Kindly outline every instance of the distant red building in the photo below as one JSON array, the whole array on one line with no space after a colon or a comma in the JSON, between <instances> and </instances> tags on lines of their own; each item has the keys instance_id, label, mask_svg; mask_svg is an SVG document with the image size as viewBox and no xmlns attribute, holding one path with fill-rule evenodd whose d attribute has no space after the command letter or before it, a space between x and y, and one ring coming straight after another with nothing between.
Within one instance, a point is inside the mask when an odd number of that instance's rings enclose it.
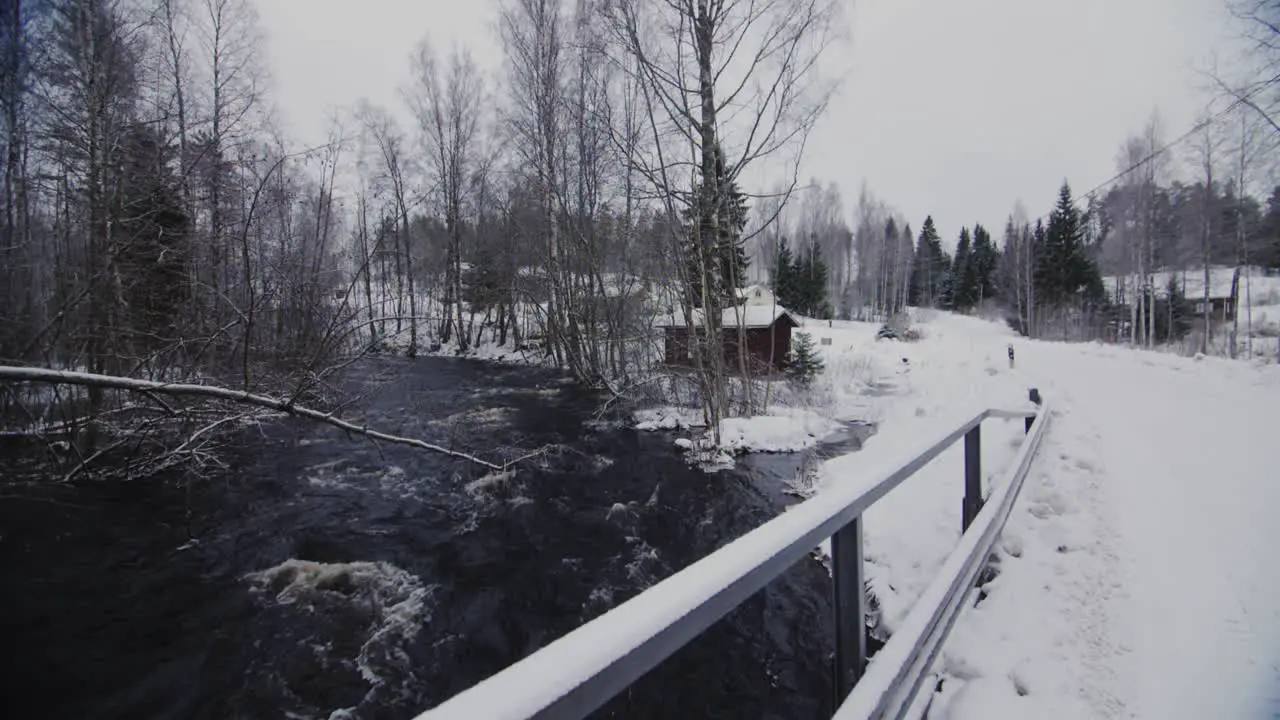
<instances>
[{"instance_id":1,"label":"distant red building","mask_svg":"<svg viewBox=\"0 0 1280 720\"><path fill-rule=\"evenodd\" d=\"M1210 323L1226 323L1232 321L1235 315L1235 301L1229 294L1224 296L1211 296L1209 299ZM1190 319L1195 326L1203 325L1203 319L1205 304L1203 297L1187 297L1186 302L1187 308L1192 314Z\"/></svg>"},{"instance_id":2,"label":"distant red building","mask_svg":"<svg viewBox=\"0 0 1280 720\"><path fill-rule=\"evenodd\" d=\"M724 310L720 328L721 346L725 363L730 369L739 368L740 354L745 348L749 369L753 374L781 370L790 351L792 331L801 325L796 317L780 306L739 306ZM689 327L682 317L668 317L658 324L664 328L664 363L675 366L690 366L694 363ZM693 330L702 333L702 313L694 313Z\"/></svg>"}]
</instances>

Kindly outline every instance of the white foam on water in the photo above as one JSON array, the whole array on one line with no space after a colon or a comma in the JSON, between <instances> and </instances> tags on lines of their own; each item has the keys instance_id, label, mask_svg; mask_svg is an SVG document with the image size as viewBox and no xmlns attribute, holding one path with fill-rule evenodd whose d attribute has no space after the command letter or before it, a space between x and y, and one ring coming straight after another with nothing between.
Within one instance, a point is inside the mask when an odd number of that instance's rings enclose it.
<instances>
[{"instance_id":1,"label":"white foam on water","mask_svg":"<svg viewBox=\"0 0 1280 720\"><path fill-rule=\"evenodd\" d=\"M329 720L358 717L365 705L411 698L413 674L407 648L431 616L429 604L437 586L424 586L420 579L405 570L385 562L324 563L297 559L290 559L274 567L248 574L245 578L264 602L280 605L295 605L311 613L321 606L343 605L371 610L371 619L356 657L332 658L333 644L320 639L311 648L324 663L332 661L352 666L370 686L362 702L353 707L334 709L328 716Z\"/></svg>"}]
</instances>

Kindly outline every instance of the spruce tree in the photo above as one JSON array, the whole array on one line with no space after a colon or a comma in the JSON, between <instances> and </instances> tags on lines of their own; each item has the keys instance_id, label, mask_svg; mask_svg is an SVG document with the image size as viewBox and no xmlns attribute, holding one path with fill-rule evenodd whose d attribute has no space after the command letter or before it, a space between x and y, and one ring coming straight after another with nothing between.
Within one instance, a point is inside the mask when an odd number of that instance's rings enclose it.
<instances>
[{"instance_id":1,"label":"spruce tree","mask_svg":"<svg viewBox=\"0 0 1280 720\"><path fill-rule=\"evenodd\" d=\"M1083 308L1087 310L1099 310L1107 308L1110 303L1099 266L1091 251L1085 248L1086 255L1083 259L1080 294Z\"/></svg>"},{"instance_id":2,"label":"spruce tree","mask_svg":"<svg viewBox=\"0 0 1280 720\"><path fill-rule=\"evenodd\" d=\"M1019 259L1018 254L1021 250L1019 245L1023 237L1014 225L1012 215L1007 220L1004 235L1003 247L1000 253L999 269L997 282L1000 297L1008 307L1018 307L1021 297L1020 277L1018 263Z\"/></svg>"},{"instance_id":3,"label":"spruce tree","mask_svg":"<svg viewBox=\"0 0 1280 720\"><path fill-rule=\"evenodd\" d=\"M1045 262L1047 249L1046 250L1047 234L1042 220L1037 218L1035 226L1030 237L1031 243L1031 281L1035 305L1038 307L1049 304L1044 293L1050 279L1051 267Z\"/></svg>"},{"instance_id":4,"label":"spruce tree","mask_svg":"<svg viewBox=\"0 0 1280 720\"><path fill-rule=\"evenodd\" d=\"M745 286L750 263L746 252L744 232L747 221L749 208L745 195L740 189L736 182L729 182L727 191L728 215L730 225L727 232L722 233L717 252L721 265L720 271L731 286L729 290L736 303L736 290Z\"/></svg>"},{"instance_id":5,"label":"spruce tree","mask_svg":"<svg viewBox=\"0 0 1280 720\"><path fill-rule=\"evenodd\" d=\"M728 178L723 152L717 150L715 178L697 188L695 204L685 212L685 221L689 223L684 251L684 262L688 265L689 291L694 303L699 305L704 283L708 285L713 310L731 306L737 302L737 290L743 286L747 276L748 264L743 233L747 221L748 207L745 196L734 181Z\"/></svg>"},{"instance_id":6,"label":"spruce tree","mask_svg":"<svg viewBox=\"0 0 1280 720\"><path fill-rule=\"evenodd\" d=\"M996 248L989 232L980 224L976 224L973 233L972 260L976 277L974 285L976 292L974 298L975 305L979 304L985 300L995 297L999 291L999 276L1000 254Z\"/></svg>"},{"instance_id":7,"label":"spruce tree","mask_svg":"<svg viewBox=\"0 0 1280 720\"><path fill-rule=\"evenodd\" d=\"M781 238L771 271L771 282L777 303L785 308L798 310L796 303L797 297L794 259L786 237Z\"/></svg>"},{"instance_id":8,"label":"spruce tree","mask_svg":"<svg viewBox=\"0 0 1280 720\"><path fill-rule=\"evenodd\" d=\"M129 333L130 340L141 348L152 349L169 343L178 331L176 323L189 296L188 263L191 253L190 231L192 223L181 202L178 180L166 164L173 150L151 126L139 124L126 131L118 190L122 196L116 236L123 239L112 269L122 304L119 310L121 322L117 329Z\"/></svg>"},{"instance_id":9,"label":"spruce tree","mask_svg":"<svg viewBox=\"0 0 1280 720\"><path fill-rule=\"evenodd\" d=\"M1190 331L1190 321L1187 315L1186 296L1179 282L1176 274L1171 273L1166 289L1166 296L1168 304L1165 312L1157 316L1157 332L1160 333L1160 324L1162 320L1165 326L1163 335L1166 340L1177 340L1185 336Z\"/></svg>"},{"instance_id":10,"label":"spruce tree","mask_svg":"<svg viewBox=\"0 0 1280 720\"><path fill-rule=\"evenodd\" d=\"M1036 292L1042 304L1048 306L1060 306L1073 289L1073 282L1078 273L1073 266L1073 248L1079 239L1079 216L1071 197L1068 185L1064 182L1060 190L1057 204L1051 213L1039 254L1036 259Z\"/></svg>"},{"instance_id":11,"label":"spruce tree","mask_svg":"<svg viewBox=\"0 0 1280 720\"><path fill-rule=\"evenodd\" d=\"M928 274L926 269L928 252L923 229L914 250L908 282L907 302L909 306L918 307L924 307L927 303ZM925 227L930 227L927 221Z\"/></svg>"},{"instance_id":12,"label":"spruce tree","mask_svg":"<svg viewBox=\"0 0 1280 720\"><path fill-rule=\"evenodd\" d=\"M1266 209L1259 221L1260 226L1254 234L1254 239L1250 242L1248 253L1250 258L1257 258L1256 262L1271 269L1280 269L1280 185L1276 185L1273 189L1266 202Z\"/></svg>"},{"instance_id":13,"label":"spruce tree","mask_svg":"<svg viewBox=\"0 0 1280 720\"><path fill-rule=\"evenodd\" d=\"M949 273L949 261L942 249L940 239L931 216L927 216L918 238L908 290L908 304L919 307L935 307L942 301L946 277Z\"/></svg>"},{"instance_id":14,"label":"spruce tree","mask_svg":"<svg viewBox=\"0 0 1280 720\"><path fill-rule=\"evenodd\" d=\"M1059 192L1058 202L1050 215L1048 226L1042 231L1037 224L1037 246L1035 273L1035 288L1038 304L1054 307L1077 302L1088 309L1102 307L1106 302L1106 294L1102 284L1100 272L1085 242L1081 213L1075 206L1068 183L1064 182Z\"/></svg>"},{"instance_id":15,"label":"spruce tree","mask_svg":"<svg viewBox=\"0 0 1280 720\"><path fill-rule=\"evenodd\" d=\"M951 282L950 275L953 262L952 258L942 247L940 238L935 231L933 234L929 249L932 284L930 291L935 307L940 303Z\"/></svg>"},{"instance_id":16,"label":"spruce tree","mask_svg":"<svg viewBox=\"0 0 1280 720\"><path fill-rule=\"evenodd\" d=\"M832 309L827 299L827 289L829 270L821 255L816 239L796 255L792 255L784 240L781 245L772 271L775 295L779 304L804 316L826 319L832 316Z\"/></svg>"},{"instance_id":17,"label":"spruce tree","mask_svg":"<svg viewBox=\"0 0 1280 720\"><path fill-rule=\"evenodd\" d=\"M910 304L909 294L910 288L911 270L914 266L914 258L915 252L912 241L914 235L908 222L904 227L900 236L899 252L903 254L897 258L897 262L893 270L894 276L892 284L895 288L893 302L894 314L905 309L904 304ZM898 277L899 269L906 267L906 274L900 278ZM906 283L905 288L899 283Z\"/></svg>"},{"instance_id":18,"label":"spruce tree","mask_svg":"<svg viewBox=\"0 0 1280 720\"><path fill-rule=\"evenodd\" d=\"M971 238L968 228L964 227L961 232L957 245L956 253L951 267L949 292L947 305L951 310L962 311L967 310L973 306L976 295L974 268L971 255Z\"/></svg>"},{"instance_id":19,"label":"spruce tree","mask_svg":"<svg viewBox=\"0 0 1280 720\"><path fill-rule=\"evenodd\" d=\"M802 315L808 316L811 303L812 292L810 272L811 254L808 248L802 246L794 258L791 273L794 280L794 299L791 308Z\"/></svg>"},{"instance_id":20,"label":"spruce tree","mask_svg":"<svg viewBox=\"0 0 1280 720\"><path fill-rule=\"evenodd\" d=\"M822 257L816 238L812 239L805 257L801 277L801 284L804 289L803 296L802 313L809 317L828 319L831 314L829 305L827 301L827 288L829 273L828 267Z\"/></svg>"},{"instance_id":21,"label":"spruce tree","mask_svg":"<svg viewBox=\"0 0 1280 720\"><path fill-rule=\"evenodd\" d=\"M786 366L786 374L793 382L802 387L809 387L815 378L824 370L824 364L810 334L803 332L795 333L792 349L788 355Z\"/></svg>"}]
</instances>

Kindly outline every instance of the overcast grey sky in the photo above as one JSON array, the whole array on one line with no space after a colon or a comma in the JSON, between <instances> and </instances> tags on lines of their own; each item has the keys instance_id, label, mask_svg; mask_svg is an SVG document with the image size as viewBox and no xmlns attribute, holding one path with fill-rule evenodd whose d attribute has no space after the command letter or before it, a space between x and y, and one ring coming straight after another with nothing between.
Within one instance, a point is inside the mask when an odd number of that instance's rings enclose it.
<instances>
[{"instance_id":1,"label":"overcast grey sky","mask_svg":"<svg viewBox=\"0 0 1280 720\"><path fill-rule=\"evenodd\" d=\"M1081 192L1112 175L1117 149L1127 133L1138 130L1157 107L1169 139L1189 128L1207 99L1199 73L1229 38L1222 0L858 0L845 6L852 44L831 53L823 72L849 71L844 87L810 141L803 174L841 185L848 217L864 179L876 196L903 212L917 230L925 215L932 213L945 240L952 241L960 226L980 222L998 231L1017 199L1034 215L1048 211L1064 176ZM255 0L267 38L266 53L275 98L283 120L303 142L321 140L330 108L348 106L363 97L385 106L400 106L397 88L407 79L408 55L424 35L444 50L453 41L468 44L485 66L498 67L502 51L493 34L495 0Z\"/></svg>"}]
</instances>

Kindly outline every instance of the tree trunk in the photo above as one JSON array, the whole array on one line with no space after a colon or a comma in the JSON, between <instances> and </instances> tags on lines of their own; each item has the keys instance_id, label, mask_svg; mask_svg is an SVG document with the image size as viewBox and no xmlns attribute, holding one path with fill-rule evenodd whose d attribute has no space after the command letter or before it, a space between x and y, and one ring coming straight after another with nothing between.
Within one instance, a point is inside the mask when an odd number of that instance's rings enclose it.
<instances>
[{"instance_id":1,"label":"tree trunk","mask_svg":"<svg viewBox=\"0 0 1280 720\"><path fill-rule=\"evenodd\" d=\"M717 167L719 149L717 137L714 70L712 60L714 41L714 25L706 0L699 0L694 31L699 78L701 162L700 175L702 186L700 201L711 204L710 211L702 207L697 214L699 229L696 244L699 260L701 299L710 358L710 373L705 377L711 393L703 400L707 407L708 419L716 446L721 442L720 428L727 392L722 344L720 339L721 315L718 301L713 301L714 287L716 260L715 250L720 234L720 217L725 189Z\"/></svg>"},{"instance_id":2,"label":"tree trunk","mask_svg":"<svg viewBox=\"0 0 1280 720\"><path fill-rule=\"evenodd\" d=\"M367 199L365 189L362 182L360 194L357 199L357 216L359 249L361 256L364 294L370 331L370 345L376 347L378 343L378 324L374 322L375 317L371 277L376 247L370 248L368 233Z\"/></svg>"},{"instance_id":3,"label":"tree trunk","mask_svg":"<svg viewBox=\"0 0 1280 720\"><path fill-rule=\"evenodd\" d=\"M1211 293L1211 242L1212 224L1210 215L1212 206L1212 185L1213 177L1211 160L1206 153L1205 165L1206 173L1202 212L1202 256L1204 285L1203 296L1204 301L1203 312L1203 319L1204 325L1201 340L1200 352L1207 355L1209 351L1209 344L1212 334L1211 326L1212 316Z\"/></svg>"},{"instance_id":4,"label":"tree trunk","mask_svg":"<svg viewBox=\"0 0 1280 720\"><path fill-rule=\"evenodd\" d=\"M1232 359L1236 359L1238 355L1237 348L1237 343L1239 324L1239 313L1238 308L1239 286L1241 271L1240 262L1238 258L1233 273L1230 295L1230 302L1232 310L1232 327L1229 336L1229 355Z\"/></svg>"},{"instance_id":5,"label":"tree trunk","mask_svg":"<svg viewBox=\"0 0 1280 720\"><path fill-rule=\"evenodd\" d=\"M1253 344L1252 310L1251 287L1251 274L1248 272L1247 259L1246 255L1245 292L1246 322L1246 349L1248 357L1252 359L1254 351ZM1239 312L1238 307L1235 311Z\"/></svg>"}]
</instances>

